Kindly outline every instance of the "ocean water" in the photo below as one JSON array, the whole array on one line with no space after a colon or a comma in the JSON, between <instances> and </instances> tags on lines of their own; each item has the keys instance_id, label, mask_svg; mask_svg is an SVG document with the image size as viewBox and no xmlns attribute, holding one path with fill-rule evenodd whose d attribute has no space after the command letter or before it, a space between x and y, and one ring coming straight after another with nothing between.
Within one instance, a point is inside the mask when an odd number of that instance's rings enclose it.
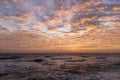
<instances>
[{"instance_id":1,"label":"ocean water","mask_svg":"<svg viewBox=\"0 0 120 80\"><path fill-rule=\"evenodd\" d=\"M67 54L59 53L39 53L41 54L33 53L25 53L27 54L19 53L11 53L7 54L3 53L5 54L0 54L0 80L120 80L120 54L98 54L86 54L88 53L82 54L74 53L76 54L70 53L72 54L66 53Z\"/></svg>"}]
</instances>

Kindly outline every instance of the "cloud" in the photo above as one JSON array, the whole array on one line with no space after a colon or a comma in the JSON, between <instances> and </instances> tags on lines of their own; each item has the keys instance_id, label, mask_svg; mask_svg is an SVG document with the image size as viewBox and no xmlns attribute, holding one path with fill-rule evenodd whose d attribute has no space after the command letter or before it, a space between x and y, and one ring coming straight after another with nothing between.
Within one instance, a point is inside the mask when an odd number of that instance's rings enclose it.
<instances>
[{"instance_id":1,"label":"cloud","mask_svg":"<svg viewBox=\"0 0 120 80\"><path fill-rule=\"evenodd\" d=\"M99 28L104 27L119 27L120 15L120 1L116 0L28 0L1 0L0 5L0 22L1 20L0 26L1 24L0 32L4 31L8 32L21 31L21 30L26 31L35 31L42 35L49 37L53 36L54 38L55 36L62 37L80 37L86 34L90 34L90 30L99 30Z\"/></svg>"}]
</instances>

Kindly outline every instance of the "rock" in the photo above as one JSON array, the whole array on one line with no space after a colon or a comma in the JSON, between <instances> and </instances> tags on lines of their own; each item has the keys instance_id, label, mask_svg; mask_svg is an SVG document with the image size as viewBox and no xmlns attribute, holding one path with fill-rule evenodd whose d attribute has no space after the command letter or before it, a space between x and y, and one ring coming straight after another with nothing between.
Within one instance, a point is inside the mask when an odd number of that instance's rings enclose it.
<instances>
[{"instance_id":1,"label":"rock","mask_svg":"<svg viewBox=\"0 0 120 80\"><path fill-rule=\"evenodd\" d=\"M8 73L0 73L0 77L6 76L10 74Z\"/></svg>"},{"instance_id":2,"label":"rock","mask_svg":"<svg viewBox=\"0 0 120 80\"><path fill-rule=\"evenodd\" d=\"M70 78L65 76L63 77L57 77L45 76L47 77L42 77L30 78L26 80L72 80Z\"/></svg>"},{"instance_id":3,"label":"rock","mask_svg":"<svg viewBox=\"0 0 120 80\"><path fill-rule=\"evenodd\" d=\"M120 66L120 62L117 62L112 65L119 66Z\"/></svg>"},{"instance_id":4,"label":"rock","mask_svg":"<svg viewBox=\"0 0 120 80\"><path fill-rule=\"evenodd\" d=\"M19 59L21 57L17 56L0 56L0 60L4 60L15 59Z\"/></svg>"},{"instance_id":5,"label":"rock","mask_svg":"<svg viewBox=\"0 0 120 80\"><path fill-rule=\"evenodd\" d=\"M44 61L43 59L36 59L32 60L35 62L39 62L40 63Z\"/></svg>"},{"instance_id":6,"label":"rock","mask_svg":"<svg viewBox=\"0 0 120 80\"><path fill-rule=\"evenodd\" d=\"M72 60L67 60L64 62L82 62L86 61L86 59L74 60L70 59Z\"/></svg>"},{"instance_id":7,"label":"rock","mask_svg":"<svg viewBox=\"0 0 120 80\"><path fill-rule=\"evenodd\" d=\"M98 78L94 78L92 79L93 78L87 80L101 80Z\"/></svg>"}]
</instances>

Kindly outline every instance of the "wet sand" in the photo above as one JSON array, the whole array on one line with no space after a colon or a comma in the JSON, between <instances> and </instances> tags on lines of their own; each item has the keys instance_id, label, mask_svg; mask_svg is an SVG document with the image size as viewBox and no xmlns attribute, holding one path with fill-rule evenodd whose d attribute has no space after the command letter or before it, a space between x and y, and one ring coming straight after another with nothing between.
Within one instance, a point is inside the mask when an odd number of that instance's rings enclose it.
<instances>
[{"instance_id":1,"label":"wet sand","mask_svg":"<svg viewBox=\"0 0 120 80\"><path fill-rule=\"evenodd\" d=\"M120 54L65 54L61 53L57 54L27 54L12 54L8 53L10 54L0 54L0 80L120 80Z\"/></svg>"}]
</instances>

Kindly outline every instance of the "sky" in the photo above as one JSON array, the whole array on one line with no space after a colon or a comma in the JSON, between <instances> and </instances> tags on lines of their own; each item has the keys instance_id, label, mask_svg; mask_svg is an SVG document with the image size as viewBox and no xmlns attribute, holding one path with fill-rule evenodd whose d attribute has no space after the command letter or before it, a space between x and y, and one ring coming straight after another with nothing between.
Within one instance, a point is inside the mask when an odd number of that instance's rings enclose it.
<instances>
[{"instance_id":1,"label":"sky","mask_svg":"<svg viewBox=\"0 0 120 80\"><path fill-rule=\"evenodd\" d=\"M114 52L119 53L120 51L120 0L0 0L0 52L33 52L44 53L42 52L50 53L48 52L63 53L67 52L74 53L85 53L83 52L91 53L93 52L98 53L98 52L102 53L107 52L107 53Z\"/></svg>"}]
</instances>

